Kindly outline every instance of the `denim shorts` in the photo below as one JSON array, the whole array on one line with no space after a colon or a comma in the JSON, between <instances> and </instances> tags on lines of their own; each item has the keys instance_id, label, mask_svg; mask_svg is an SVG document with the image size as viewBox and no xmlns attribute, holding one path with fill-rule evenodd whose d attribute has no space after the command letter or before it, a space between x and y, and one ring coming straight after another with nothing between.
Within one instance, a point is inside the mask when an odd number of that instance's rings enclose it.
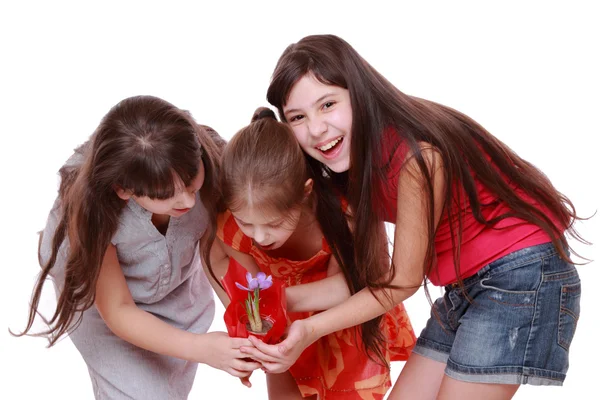
<instances>
[{"instance_id":1,"label":"denim shorts","mask_svg":"<svg viewBox=\"0 0 600 400\"><path fill-rule=\"evenodd\" d=\"M436 300L432 308L431 316L421 334L413 351L420 355L446 364L445 374L460 381L483 383L549 385L562 385L568 368L569 347L574 335L580 311L581 288L578 273L573 265L561 259L551 242L519 250L503 257L482 268L479 272L463 281L468 298L457 284L445 286L445 295Z\"/></svg>"}]
</instances>

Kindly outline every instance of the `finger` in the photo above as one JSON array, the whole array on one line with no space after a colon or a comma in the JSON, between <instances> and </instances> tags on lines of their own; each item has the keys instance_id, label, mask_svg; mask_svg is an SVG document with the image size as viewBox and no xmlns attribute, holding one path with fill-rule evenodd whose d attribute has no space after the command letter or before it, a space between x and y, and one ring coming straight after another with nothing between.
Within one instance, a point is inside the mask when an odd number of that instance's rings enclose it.
<instances>
[{"instance_id":1,"label":"finger","mask_svg":"<svg viewBox=\"0 0 600 400\"><path fill-rule=\"evenodd\" d=\"M276 374L286 372L289 368L290 367L280 363L273 363L267 362L262 364L263 366L263 371L270 373Z\"/></svg>"},{"instance_id":2,"label":"finger","mask_svg":"<svg viewBox=\"0 0 600 400\"><path fill-rule=\"evenodd\" d=\"M244 347L236 351L232 358L239 360L243 362L251 363L255 362L257 363L261 363L261 361L280 362L282 359L271 357L262 353L254 347Z\"/></svg>"},{"instance_id":3,"label":"finger","mask_svg":"<svg viewBox=\"0 0 600 400\"><path fill-rule=\"evenodd\" d=\"M243 346L251 347L253 346L250 340L246 338L232 338L231 340L231 344L232 348L238 349Z\"/></svg>"},{"instance_id":4,"label":"finger","mask_svg":"<svg viewBox=\"0 0 600 400\"><path fill-rule=\"evenodd\" d=\"M229 368L225 370L226 372L235 377L242 378L246 378L250 376L250 373L246 371L240 371L234 368Z\"/></svg>"},{"instance_id":5,"label":"finger","mask_svg":"<svg viewBox=\"0 0 600 400\"><path fill-rule=\"evenodd\" d=\"M254 349L253 345L249 347L243 347L239 349L233 349L232 354L231 353L232 358L242 359L249 358L248 353L245 352L241 349Z\"/></svg>"},{"instance_id":6,"label":"finger","mask_svg":"<svg viewBox=\"0 0 600 400\"><path fill-rule=\"evenodd\" d=\"M282 344L278 345L270 345L266 344L260 340L252 336L249 337L249 338L255 348L259 350L266 355L276 358L280 358L283 353L277 348ZM248 348L243 348L246 350Z\"/></svg>"},{"instance_id":7,"label":"finger","mask_svg":"<svg viewBox=\"0 0 600 400\"><path fill-rule=\"evenodd\" d=\"M236 359L231 364L233 368L240 371L251 372L262 367L262 364L258 362L252 362Z\"/></svg>"},{"instance_id":8,"label":"finger","mask_svg":"<svg viewBox=\"0 0 600 400\"><path fill-rule=\"evenodd\" d=\"M301 339L302 338L297 335L292 335L287 337L287 338L277 345L278 350L280 354L281 355L285 355L289 353L295 346L297 346Z\"/></svg>"},{"instance_id":9,"label":"finger","mask_svg":"<svg viewBox=\"0 0 600 400\"><path fill-rule=\"evenodd\" d=\"M240 348L240 350L244 355L245 353L245 357L250 357L255 360L262 363L263 362L275 362L280 361L279 359L263 353L259 350L253 347L244 347Z\"/></svg>"},{"instance_id":10,"label":"finger","mask_svg":"<svg viewBox=\"0 0 600 400\"><path fill-rule=\"evenodd\" d=\"M253 387L252 386L251 381L250 383L249 377L242 377L244 378L239 378L241 383L245 386L249 388Z\"/></svg>"}]
</instances>

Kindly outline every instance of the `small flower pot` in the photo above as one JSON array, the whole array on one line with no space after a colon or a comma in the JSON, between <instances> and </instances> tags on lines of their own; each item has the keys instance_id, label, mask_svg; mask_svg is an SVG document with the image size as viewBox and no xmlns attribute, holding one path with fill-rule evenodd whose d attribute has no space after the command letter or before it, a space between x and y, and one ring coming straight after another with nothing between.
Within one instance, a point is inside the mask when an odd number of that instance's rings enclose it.
<instances>
[{"instance_id":1,"label":"small flower pot","mask_svg":"<svg viewBox=\"0 0 600 400\"><path fill-rule=\"evenodd\" d=\"M229 336L234 337L246 338L251 335L268 344L274 344L279 343L285 332L288 320L287 316L285 290L283 281L275 279L270 287L260 291L260 303L258 308L264 327L263 332L251 332L248 322L246 303L248 299L248 292L245 288L241 289L237 284L248 280L248 288L251 283L248 279L248 271L231 257L227 272L222 280L223 286L230 299L230 303L227 307L223 317ZM268 280L269 276L263 280Z\"/></svg>"},{"instance_id":2,"label":"small flower pot","mask_svg":"<svg viewBox=\"0 0 600 400\"><path fill-rule=\"evenodd\" d=\"M248 333L258 337L265 336L274 325L274 320L269 316L261 316L262 326L263 328L261 332L256 332L251 330L249 321L248 320L248 316L245 314L240 317L240 321L245 327Z\"/></svg>"}]
</instances>

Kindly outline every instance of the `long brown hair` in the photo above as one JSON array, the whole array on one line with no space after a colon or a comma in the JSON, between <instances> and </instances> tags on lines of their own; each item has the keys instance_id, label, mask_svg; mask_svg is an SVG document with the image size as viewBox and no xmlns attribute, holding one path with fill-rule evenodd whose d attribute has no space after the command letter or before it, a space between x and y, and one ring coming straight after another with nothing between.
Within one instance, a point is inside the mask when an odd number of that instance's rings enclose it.
<instances>
[{"instance_id":1,"label":"long brown hair","mask_svg":"<svg viewBox=\"0 0 600 400\"><path fill-rule=\"evenodd\" d=\"M440 155L444 166L445 196L444 216L448 218L453 236L454 267L460 283L459 266L462 229L461 219L453 213L464 200L452 194L465 193L475 219L490 228L505 218L517 217L537 225L547 233L563 259L570 260L566 250L570 248L562 231L566 228L575 239L585 242L573 228L573 222L579 219L570 200L556 190L546 176L532 164L524 160L472 119L454 109L429 101L404 94L388 81L359 55L346 41L333 35L317 35L306 37L286 49L277 63L267 95L268 101L276 107L284 121L283 108L295 83L305 75L311 74L322 83L341 87L349 91L352 110L352 133L350 167L348 173L336 174L318 161L307 156L315 178L315 191L319 194L318 218L327 239L346 274L351 290L382 287L395 288L391 283L396 268L381 263L382 217L374 205L383 204L381 188L385 178L386 160L381 164L385 128L393 128L412 153L426 182L424 190L428 207L428 248L424 267L424 279L433 267L434 241L437 227L434 221L432 177L418 142L430 143ZM472 170L478 180L496 195L499 201L509 206L511 212L487 220L481 212L490 205L480 203ZM380 356L377 344L383 341L379 326L380 317L363 324L363 340L367 348ZM335 190L344 192L354 215L355 227L353 233L348 232L336 201ZM506 180L511 181L539 205L530 204L517 195Z\"/></svg>"},{"instance_id":2,"label":"long brown hair","mask_svg":"<svg viewBox=\"0 0 600 400\"><path fill-rule=\"evenodd\" d=\"M218 142L219 136L209 128L198 125L187 111L181 110L161 99L149 96L138 96L122 100L105 115L90 140L75 151L84 162L65 166L59 171L61 178L59 193L61 216L52 240L51 254L35 284L26 328L16 336L28 335L36 315L44 283L55 266L59 250L64 241L68 240L68 254L64 268L63 289L58 298L56 311L49 320L44 319L48 326L47 330L32 335L48 337L50 347L62 336L76 328L81 321L82 312L94 305L96 285L105 252L118 226L120 214L126 202L117 196L115 189L119 187L130 191L136 196L147 196L154 199L167 199L175 194L176 175L188 187L197 175L200 159L205 164L205 178L201 191L201 197L211 219L206 233L201 241L202 254L207 262L210 247L215 235L217 201L219 197L217 183L219 158L223 142Z\"/></svg>"},{"instance_id":3,"label":"long brown hair","mask_svg":"<svg viewBox=\"0 0 600 400\"><path fill-rule=\"evenodd\" d=\"M289 126L277 121L273 111L261 106L253 115L251 124L243 128L234 135L224 149L221 168L221 187L224 204L232 211L248 206L265 210L274 210L284 213L305 203L304 185L309 176L304 155Z\"/></svg>"}]
</instances>

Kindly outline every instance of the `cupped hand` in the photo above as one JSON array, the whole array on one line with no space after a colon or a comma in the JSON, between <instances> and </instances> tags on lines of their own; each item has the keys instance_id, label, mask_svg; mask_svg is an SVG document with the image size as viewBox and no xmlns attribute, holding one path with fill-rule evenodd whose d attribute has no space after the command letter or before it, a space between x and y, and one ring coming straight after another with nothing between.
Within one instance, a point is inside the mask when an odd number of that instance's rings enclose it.
<instances>
[{"instance_id":1,"label":"cupped hand","mask_svg":"<svg viewBox=\"0 0 600 400\"><path fill-rule=\"evenodd\" d=\"M288 331L286 339L280 343L275 345L269 345L252 336L248 338L251 342L251 346L244 346L240 347L240 351L244 354L261 363L264 370L269 373L281 373L287 371L296 361L305 349L317 339L311 335L311 331L309 325L302 320L298 320L293 322Z\"/></svg>"},{"instance_id":2,"label":"cupped hand","mask_svg":"<svg viewBox=\"0 0 600 400\"><path fill-rule=\"evenodd\" d=\"M253 348L253 344L250 340L243 338L230 338L226 332L210 332L205 335L207 340L205 345L196 351L203 352L202 362L215 368L225 371L231 375L239 378L244 385L250 387L249 378L253 371L263 366L260 363L247 360L248 355L240 350L242 347L247 348Z\"/></svg>"}]
</instances>

